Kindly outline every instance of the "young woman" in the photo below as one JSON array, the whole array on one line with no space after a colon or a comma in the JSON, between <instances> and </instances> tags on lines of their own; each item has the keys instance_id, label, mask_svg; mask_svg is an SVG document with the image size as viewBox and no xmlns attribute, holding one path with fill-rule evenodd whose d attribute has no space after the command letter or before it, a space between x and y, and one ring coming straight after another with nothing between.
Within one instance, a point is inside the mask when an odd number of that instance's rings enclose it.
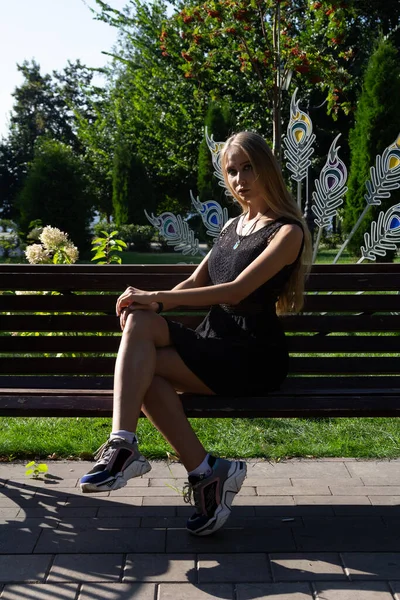
<instances>
[{"instance_id":1,"label":"young woman","mask_svg":"<svg viewBox=\"0 0 400 600\"><path fill-rule=\"evenodd\" d=\"M286 188L277 162L265 141L257 133L241 132L229 138L222 151L221 164L227 186L243 209L241 216L228 221L212 249L189 278L170 291L145 291L130 287L118 298L116 309L123 332L115 368L113 424L110 438L99 450L94 468L79 482L84 493L123 488L128 479L148 472L151 466L139 452L135 432L141 409L176 451L188 472L186 499L193 497L196 511L187 524L188 531L197 535L208 535L219 529L229 517L233 497L240 489L246 474L245 462L219 459L208 454L192 429L184 413L177 391L213 395L263 395L278 388L287 375L288 357L284 333L276 314L299 310L302 306L304 283L310 252L310 237L300 211ZM182 305L199 307L211 305L211 310L196 331L158 314Z\"/></svg>"}]
</instances>

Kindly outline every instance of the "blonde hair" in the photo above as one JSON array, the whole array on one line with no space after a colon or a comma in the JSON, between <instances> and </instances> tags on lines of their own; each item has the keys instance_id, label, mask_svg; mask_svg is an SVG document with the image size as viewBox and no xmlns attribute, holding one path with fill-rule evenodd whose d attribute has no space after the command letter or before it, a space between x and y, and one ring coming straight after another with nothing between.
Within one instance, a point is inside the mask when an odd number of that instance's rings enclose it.
<instances>
[{"instance_id":1,"label":"blonde hair","mask_svg":"<svg viewBox=\"0 0 400 600\"><path fill-rule=\"evenodd\" d=\"M300 210L285 184L279 164L266 142L259 134L247 130L233 135L224 144L221 154L221 166L226 185L231 193L241 206L243 212L247 212L247 206L243 201L234 191L229 184L226 168L226 158L228 149L234 146L241 148L247 156L257 177L264 187L265 193L264 199L267 206L277 215L297 221L302 227L304 234L304 243L301 255L276 304L278 314L300 311L304 303L304 284L311 267L311 255L312 251L311 236L306 223Z\"/></svg>"}]
</instances>

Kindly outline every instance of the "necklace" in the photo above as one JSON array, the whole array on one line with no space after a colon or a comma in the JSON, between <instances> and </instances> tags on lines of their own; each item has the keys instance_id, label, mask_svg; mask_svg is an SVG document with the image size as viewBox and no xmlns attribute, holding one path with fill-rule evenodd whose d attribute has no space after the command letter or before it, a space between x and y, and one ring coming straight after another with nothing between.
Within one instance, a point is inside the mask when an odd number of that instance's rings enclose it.
<instances>
[{"instance_id":1,"label":"necklace","mask_svg":"<svg viewBox=\"0 0 400 600\"><path fill-rule=\"evenodd\" d=\"M266 211L256 219L248 231L245 235L243 235L244 223L244 219L246 215L243 216L241 224L240 235L238 232L237 234L238 238L234 245L233 246L233 250L236 250L241 243L243 239L252 233L257 223L268 211Z\"/></svg>"}]
</instances>

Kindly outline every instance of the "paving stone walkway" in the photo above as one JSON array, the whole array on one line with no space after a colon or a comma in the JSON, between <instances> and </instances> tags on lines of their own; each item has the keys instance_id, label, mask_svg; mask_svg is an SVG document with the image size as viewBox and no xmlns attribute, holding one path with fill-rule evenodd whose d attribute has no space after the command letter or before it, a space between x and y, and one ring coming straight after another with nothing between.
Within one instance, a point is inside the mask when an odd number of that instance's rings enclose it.
<instances>
[{"instance_id":1,"label":"paving stone walkway","mask_svg":"<svg viewBox=\"0 0 400 600\"><path fill-rule=\"evenodd\" d=\"M274 463L252 461L248 462L248 476L226 527L212 537L196 538L185 531L185 522L193 509L184 503L178 491L183 486L185 473L182 465L153 462L151 472L142 478L131 480L126 488L111 493L82 495L76 483L92 462L49 462L49 475L40 481L26 478L23 463L0 464L0 599L5 600L204 600L212 598L233 600L400 600L400 461L363 461L348 459L323 460L291 460Z\"/></svg>"}]
</instances>

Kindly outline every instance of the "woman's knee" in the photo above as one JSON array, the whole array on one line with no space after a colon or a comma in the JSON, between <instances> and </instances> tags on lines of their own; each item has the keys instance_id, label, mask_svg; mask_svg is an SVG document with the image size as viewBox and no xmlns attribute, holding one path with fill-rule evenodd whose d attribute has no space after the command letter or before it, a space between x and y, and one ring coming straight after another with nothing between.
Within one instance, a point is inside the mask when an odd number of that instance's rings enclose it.
<instances>
[{"instance_id":1,"label":"woman's knee","mask_svg":"<svg viewBox=\"0 0 400 600\"><path fill-rule=\"evenodd\" d=\"M133 310L128 314L123 332L127 336L131 336L133 335L148 338L153 338L155 332L159 327L157 316L153 311L147 310Z\"/></svg>"}]
</instances>

